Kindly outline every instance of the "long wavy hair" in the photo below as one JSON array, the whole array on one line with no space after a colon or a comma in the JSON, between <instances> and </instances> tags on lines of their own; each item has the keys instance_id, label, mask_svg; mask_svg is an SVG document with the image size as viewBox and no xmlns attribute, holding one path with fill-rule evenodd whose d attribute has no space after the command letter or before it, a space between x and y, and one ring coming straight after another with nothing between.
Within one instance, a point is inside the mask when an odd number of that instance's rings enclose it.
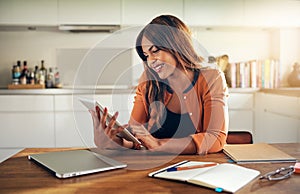
<instances>
[{"instance_id":1,"label":"long wavy hair","mask_svg":"<svg viewBox=\"0 0 300 194\"><path fill-rule=\"evenodd\" d=\"M156 120L158 124L158 120L163 116L158 114L164 112L162 111L164 102L164 91L168 88L168 84L166 80L160 79L157 73L150 68L147 63L147 59L143 51L141 42L143 37L147 38L151 43L159 49L165 51L169 53L173 56L177 63L177 68L183 69L185 73L187 70L198 71L201 67L200 63L204 60L196 52L193 46L190 29L179 19L177 17L170 15L162 15L153 19L149 24L145 26L139 34L136 41L136 50L139 56L143 61L144 66L146 74L146 100L149 106L151 103L151 109L155 107L157 114L155 115L159 117ZM163 103L152 103L157 101Z\"/></svg>"}]
</instances>

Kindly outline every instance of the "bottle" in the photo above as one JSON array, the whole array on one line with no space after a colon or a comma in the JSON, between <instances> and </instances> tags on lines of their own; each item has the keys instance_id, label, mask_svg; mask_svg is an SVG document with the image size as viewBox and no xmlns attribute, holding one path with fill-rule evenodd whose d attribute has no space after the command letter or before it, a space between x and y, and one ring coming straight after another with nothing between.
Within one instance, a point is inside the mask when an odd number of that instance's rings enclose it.
<instances>
[{"instance_id":1,"label":"bottle","mask_svg":"<svg viewBox=\"0 0 300 194\"><path fill-rule=\"evenodd\" d=\"M40 69L38 73L38 84L43 85L45 85L45 79L44 72Z\"/></svg>"},{"instance_id":2,"label":"bottle","mask_svg":"<svg viewBox=\"0 0 300 194\"><path fill-rule=\"evenodd\" d=\"M20 83L21 70L20 67L21 65L21 61L18 60L17 63L17 65L13 65L12 72L12 84L16 85Z\"/></svg>"},{"instance_id":3,"label":"bottle","mask_svg":"<svg viewBox=\"0 0 300 194\"><path fill-rule=\"evenodd\" d=\"M13 65L12 74L12 84L16 85L19 84L21 72L20 73L20 69L17 65Z\"/></svg>"},{"instance_id":4,"label":"bottle","mask_svg":"<svg viewBox=\"0 0 300 194\"><path fill-rule=\"evenodd\" d=\"M60 79L59 70L58 72L58 67L55 67L54 78L54 86L57 88L61 88Z\"/></svg>"},{"instance_id":5,"label":"bottle","mask_svg":"<svg viewBox=\"0 0 300 194\"><path fill-rule=\"evenodd\" d=\"M35 83L36 84L40 83L39 82L39 68L37 64L35 67L34 73Z\"/></svg>"},{"instance_id":6,"label":"bottle","mask_svg":"<svg viewBox=\"0 0 300 194\"><path fill-rule=\"evenodd\" d=\"M47 73L46 86L48 88L53 88L54 86L54 75L53 70L50 66L49 71L48 75Z\"/></svg>"},{"instance_id":7,"label":"bottle","mask_svg":"<svg viewBox=\"0 0 300 194\"><path fill-rule=\"evenodd\" d=\"M29 68L28 70L27 83L30 84L34 85L35 83L35 76L33 68Z\"/></svg>"},{"instance_id":8,"label":"bottle","mask_svg":"<svg viewBox=\"0 0 300 194\"><path fill-rule=\"evenodd\" d=\"M20 83L23 84L27 84L28 69L27 68L27 61L24 61L23 63L23 67L20 78Z\"/></svg>"},{"instance_id":9,"label":"bottle","mask_svg":"<svg viewBox=\"0 0 300 194\"><path fill-rule=\"evenodd\" d=\"M44 60L41 60L41 66L40 71L40 75L43 74L44 80L45 81L46 81L47 75L47 69L45 67ZM45 82L44 84L46 84Z\"/></svg>"}]
</instances>

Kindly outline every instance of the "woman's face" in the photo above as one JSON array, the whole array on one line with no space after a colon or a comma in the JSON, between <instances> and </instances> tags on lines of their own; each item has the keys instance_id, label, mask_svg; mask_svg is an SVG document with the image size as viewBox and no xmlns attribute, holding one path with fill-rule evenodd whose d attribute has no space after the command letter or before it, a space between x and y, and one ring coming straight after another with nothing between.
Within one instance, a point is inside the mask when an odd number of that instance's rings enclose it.
<instances>
[{"instance_id":1,"label":"woman's face","mask_svg":"<svg viewBox=\"0 0 300 194\"><path fill-rule=\"evenodd\" d=\"M143 37L141 43L143 52L147 59L148 66L158 74L161 79L166 79L172 75L176 69L177 63L174 57L169 53L165 51L161 50L154 45L147 38Z\"/></svg>"}]
</instances>

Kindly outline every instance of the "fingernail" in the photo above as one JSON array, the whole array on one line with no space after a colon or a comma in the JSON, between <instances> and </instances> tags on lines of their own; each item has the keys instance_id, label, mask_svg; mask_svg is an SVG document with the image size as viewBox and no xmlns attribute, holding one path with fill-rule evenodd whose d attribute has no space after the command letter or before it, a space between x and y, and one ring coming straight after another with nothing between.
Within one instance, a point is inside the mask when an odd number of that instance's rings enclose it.
<instances>
[{"instance_id":1,"label":"fingernail","mask_svg":"<svg viewBox=\"0 0 300 194\"><path fill-rule=\"evenodd\" d=\"M105 107L104 110L104 112L107 112L107 107Z\"/></svg>"}]
</instances>

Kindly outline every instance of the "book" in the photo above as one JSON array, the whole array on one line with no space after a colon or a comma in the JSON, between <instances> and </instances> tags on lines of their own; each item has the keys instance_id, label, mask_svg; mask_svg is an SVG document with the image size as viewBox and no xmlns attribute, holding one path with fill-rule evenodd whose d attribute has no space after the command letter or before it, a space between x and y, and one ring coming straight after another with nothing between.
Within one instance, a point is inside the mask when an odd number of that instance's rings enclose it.
<instances>
[{"instance_id":1,"label":"book","mask_svg":"<svg viewBox=\"0 0 300 194\"><path fill-rule=\"evenodd\" d=\"M234 162L239 163L244 163L265 162L295 162L298 160L297 159L274 147L268 144L264 143L260 143L256 144L232 144L230 145L228 144L224 146L223 151L226 155L230 157Z\"/></svg>"},{"instance_id":2,"label":"book","mask_svg":"<svg viewBox=\"0 0 300 194\"><path fill-rule=\"evenodd\" d=\"M184 182L201 186L221 191L234 193L235 192L250 182L260 174L260 172L256 170L240 166L235 164L223 163L221 164L215 163L216 165L209 165L211 164L215 164L211 162L189 161L186 160L151 173L147 176L158 178ZM187 170L170 171L167 169L173 169L179 167L192 168ZM204 165L204 167L194 168L192 167L196 165Z\"/></svg>"}]
</instances>

